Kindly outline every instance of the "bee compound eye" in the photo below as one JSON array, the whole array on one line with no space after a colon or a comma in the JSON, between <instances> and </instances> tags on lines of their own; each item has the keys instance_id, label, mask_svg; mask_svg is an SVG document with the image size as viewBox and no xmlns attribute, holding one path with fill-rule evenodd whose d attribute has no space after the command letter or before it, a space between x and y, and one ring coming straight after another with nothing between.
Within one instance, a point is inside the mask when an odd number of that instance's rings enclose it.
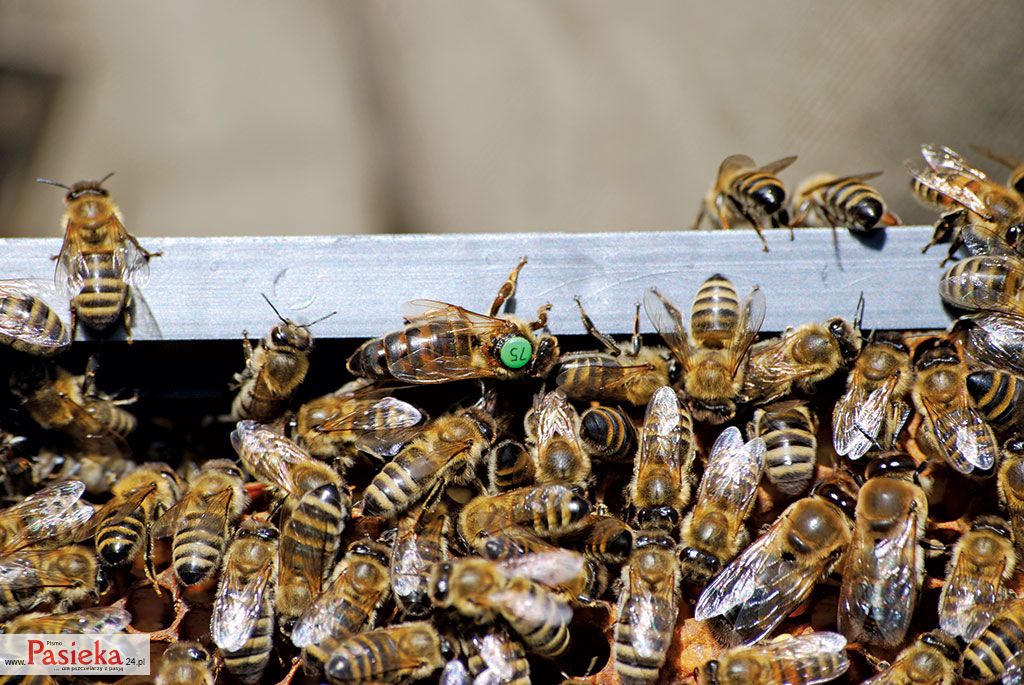
<instances>
[{"instance_id":1,"label":"bee compound eye","mask_svg":"<svg viewBox=\"0 0 1024 685\"><path fill-rule=\"evenodd\" d=\"M500 347L499 354L502 364L508 368L513 369L519 369L525 366L529 363L533 355L533 349L531 344L526 338L519 336L513 336L505 341Z\"/></svg>"}]
</instances>

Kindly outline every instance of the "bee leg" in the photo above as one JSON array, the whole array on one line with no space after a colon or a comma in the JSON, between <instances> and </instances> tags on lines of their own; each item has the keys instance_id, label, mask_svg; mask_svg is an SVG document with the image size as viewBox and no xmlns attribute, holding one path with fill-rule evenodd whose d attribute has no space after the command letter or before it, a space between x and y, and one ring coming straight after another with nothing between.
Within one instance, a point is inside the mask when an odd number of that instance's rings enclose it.
<instances>
[{"instance_id":1,"label":"bee leg","mask_svg":"<svg viewBox=\"0 0 1024 685\"><path fill-rule=\"evenodd\" d=\"M537 311L537 319L532 323L530 325L531 330L539 330L547 327L548 321L548 314L552 307L552 303L546 303L540 306Z\"/></svg>"},{"instance_id":2,"label":"bee leg","mask_svg":"<svg viewBox=\"0 0 1024 685\"><path fill-rule=\"evenodd\" d=\"M732 227L727 214L724 210L723 206L725 198L722 194L716 195L715 206L715 216L717 217L720 228L725 229L731 229Z\"/></svg>"},{"instance_id":3,"label":"bee leg","mask_svg":"<svg viewBox=\"0 0 1024 685\"><path fill-rule=\"evenodd\" d=\"M502 306L509 300L513 298L516 292L518 277L521 270L527 263L527 258L523 257L507 278L500 288L489 310L489 316L493 317L497 315Z\"/></svg>"},{"instance_id":4,"label":"bee leg","mask_svg":"<svg viewBox=\"0 0 1024 685\"><path fill-rule=\"evenodd\" d=\"M142 254L147 261L154 257L158 257L163 255L161 251L155 252L150 252L143 248L137 239L132 235L125 232L126 236Z\"/></svg>"},{"instance_id":5,"label":"bee leg","mask_svg":"<svg viewBox=\"0 0 1024 685\"><path fill-rule=\"evenodd\" d=\"M246 365L248 368L251 364L253 351L253 347L247 330L243 330L242 334L243 338L243 351Z\"/></svg>"},{"instance_id":6,"label":"bee leg","mask_svg":"<svg viewBox=\"0 0 1024 685\"><path fill-rule=\"evenodd\" d=\"M620 350L611 338L597 329L592 320L586 312L578 295L573 298L577 305L583 325L587 333L599 341L606 350L614 356L619 356Z\"/></svg>"},{"instance_id":7,"label":"bee leg","mask_svg":"<svg viewBox=\"0 0 1024 685\"><path fill-rule=\"evenodd\" d=\"M124 304L123 311L124 326L126 333L126 339L128 344L133 344L132 329L132 316L131 312L134 300L133 300L130 287Z\"/></svg>"},{"instance_id":8,"label":"bee leg","mask_svg":"<svg viewBox=\"0 0 1024 685\"><path fill-rule=\"evenodd\" d=\"M631 351L634 356L638 355L642 347L642 337L640 333L640 313L641 305L638 301L635 307L635 311L633 325L633 329L631 339Z\"/></svg>"},{"instance_id":9,"label":"bee leg","mask_svg":"<svg viewBox=\"0 0 1024 685\"><path fill-rule=\"evenodd\" d=\"M704 220L707 214L706 202L702 202L699 210L696 217L693 222L692 229L699 229L700 225Z\"/></svg>"},{"instance_id":10,"label":"bee leg","mask_svg":"<svg viewBox=\"0 0 1024 685\"><path fill-rule=\"evenodd\" d=\"M758 222L751 214L744 210L742 206L733 199L732 203L737 212L753 227L762 243L764 253L770 251L762 229Z\"/></svg>"},{"instance_id":11,"label":"bee leg","mask_svg":"<svg viewBox=\"0 0 1024 685\"><path fill-rule=\"evenodd\" d=\"M94 355L90 355L82 378L81 391L83 397L96 397L95 378L98 368L98 358Z\"/></svg>"},{"instance_id":12,"label":"bee leg","mask_svg":"<svg viewBox=\"0 0 1024 685\"><path fill-rule=\"evenodd\" d=\"M157 596L161 596L162 594L159 583L156 577L152 551L153 547L153 541L150 530L150 526L145 526L144 549L144 563L146 576L149 580Z\"/></svg>"},{"instance_id":13,"label":"bee leg","mask_svg":"<svg viewBox=\"0 0 1024 685\"><path fill-rule=\"evenodd\" d=\"M77 309L72 301L70 308L70 321L69 323L72 343L76 340L77 336Z\"/></svg>"}]
</instances>

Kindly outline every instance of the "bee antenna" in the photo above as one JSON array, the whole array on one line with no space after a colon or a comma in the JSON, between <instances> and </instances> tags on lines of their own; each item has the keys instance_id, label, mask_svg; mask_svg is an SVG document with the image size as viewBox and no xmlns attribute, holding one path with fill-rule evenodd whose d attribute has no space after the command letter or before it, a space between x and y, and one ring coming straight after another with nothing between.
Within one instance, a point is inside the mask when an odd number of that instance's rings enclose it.
<instances>
[{"instance_id":1,"label":"bee antenna","mask_svg":"<svg viewBox=\"0 0 1024 685\"><path fill-rule=\"evenodd\" d=\"M855 424L855 428L873 445L876 450L880 452L884 451L883 447L880 444L876 439L876 438L867 433L859 424Z\"/></svg>"},{"instance_id":2,"label":"bee antenna","mask_svg":"<svg viewBox=\"0 0 1024 685\"><path fill-rule=\"evenodd\" d=\"M334 311L313 321L309 323L304 325L304 328L309 328L314 325L332 317L336 315L339 312Z\"/></svg>"},{"instance_id":3,"label":"bee antenna","mask_svg":"<svg viewBox=\"0 0 1024 685\"><path fill-rule=\"evenodd\" d=\"M36 182L54 186L62 188L67 190L71 190L71 188L64 184L50 179L40 178L35 178Z\"/></svg>"},{"instance_id":4,"label":"bee antenna","mask_svg":"<svg viewBox=\"0 0 1024 685\"><path fill-rule=\"evenodd\" d=\"M110 178L115 175L114 171L110 172L106 175L98 182L101 186Z\"/></svg>"},{"instance_id":5,"label":"bee antenna","mask_svg":"<svg viewBox=\"0 0 1024 685\"><path fill-rule=\"evenodd\" d=\"M268 297L263 293L260 294L264 299L281 321L287 324L288 320L282 316L278 310Z\"/></svg>"},{"instance_id":6,"label":"bee antenna","mask_svg":"<svg viewBox=\"0 0 1024 685\"><path fill-rule=\"evenodd\" d=\"M864 316L865 302L864 292L861 290L855 312L855 316L853 324L854 328L858 331L860 331Z\"/></svg>"}]
</instances>

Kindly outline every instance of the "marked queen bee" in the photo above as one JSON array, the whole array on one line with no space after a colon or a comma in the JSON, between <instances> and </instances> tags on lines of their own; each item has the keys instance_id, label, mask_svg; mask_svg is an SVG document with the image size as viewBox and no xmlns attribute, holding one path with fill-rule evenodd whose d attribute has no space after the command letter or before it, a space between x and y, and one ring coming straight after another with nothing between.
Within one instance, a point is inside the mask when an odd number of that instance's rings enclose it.
<instances>
[{"instance_id":1,"label":"marked queen bee","mask_svg":"<svg viewBox=\"0 0 1024 685\"><path fill-rule=\"evenodd\" d=\"M46 179L36 179L40 182L66 189L65 202L66 210L61 222L64 230L64 242L56 258L55 285L71 302L71 331L79 318L88 329L101 330L109 328L119 317L123 317L127 338L131 342L133 290L145 286L149 277L149 259L162 254L148 252L125 228L120 210L102 184L113 175L109 174L99 181L82 181L70 186Z\"/></svg>"},{"instance_id":2,"label":"marked queen bee","mask_svg":"<svg viewBox=\"0 0 1024 685\"><path fill-rule=\"evenodd\" d=\"M500 308L515 294L519 272L526 263L525 257L511 273L494 300L487 315L479 314L455 305L436 301L420 300L407 303L403 308L403 315L408 323L404 329L364 343L347 361L348 370L356 376L380 380L396 380L408 383L428 384L475 378L518 379L527 376L541 378L546 376L558 359L558 343L554 336L536 333L546 327L550 303L540 307L536 321L527 323L510 315L499 315Z\"/></svg>"},{"instance_id":3,"label":"marked queen bee","mask_svg":"<svg viewBox=\"0 0 1024 685\"><path fill-rule=\"evenodd\" d=\"M741 303L732 282L717 273L707 279L698 291L692 307L690 323L692 331L689 337L683 324L681 312L656 289L650 288L645 292L644 306L651 321L680 365L683 377L682 383L695 419L715 424L724 423L735 415L737 402L742 401L742 390L750 349L763 323L765 312L765 297L757 286Z\"/></svg>"}]
</instances>

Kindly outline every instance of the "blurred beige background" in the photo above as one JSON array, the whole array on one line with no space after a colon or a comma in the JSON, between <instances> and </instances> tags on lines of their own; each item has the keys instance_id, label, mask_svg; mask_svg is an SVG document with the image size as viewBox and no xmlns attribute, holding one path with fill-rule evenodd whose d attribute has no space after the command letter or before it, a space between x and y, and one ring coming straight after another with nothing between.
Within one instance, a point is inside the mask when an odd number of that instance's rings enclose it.
<instances>
[{"instance_id":1,"label":"blurred beige background","mask_svg":"<svg viewBox=\"0 0 1024 685\"><path fill-rule=\"evenodd\" d=\"M126 0L0 0L0 150L4 155L0 202L0 235L57 235L60 192L31 182L38 174L67 182L117 171L108 184L133 233L144 235L282 234L443 231L662 229L688 226L723 156L742 151L763 162L794 153L801 159L782 176L791 186L813 171L886 171L877 183L905 220L932 220L907 194L903 164L921 142L936 141L960 149L975 141L1023 157L1024 3L931 1L869 2L715 3L510 0L331 1L183 0L155 3Z\"/></svg>"}]
</instances>

